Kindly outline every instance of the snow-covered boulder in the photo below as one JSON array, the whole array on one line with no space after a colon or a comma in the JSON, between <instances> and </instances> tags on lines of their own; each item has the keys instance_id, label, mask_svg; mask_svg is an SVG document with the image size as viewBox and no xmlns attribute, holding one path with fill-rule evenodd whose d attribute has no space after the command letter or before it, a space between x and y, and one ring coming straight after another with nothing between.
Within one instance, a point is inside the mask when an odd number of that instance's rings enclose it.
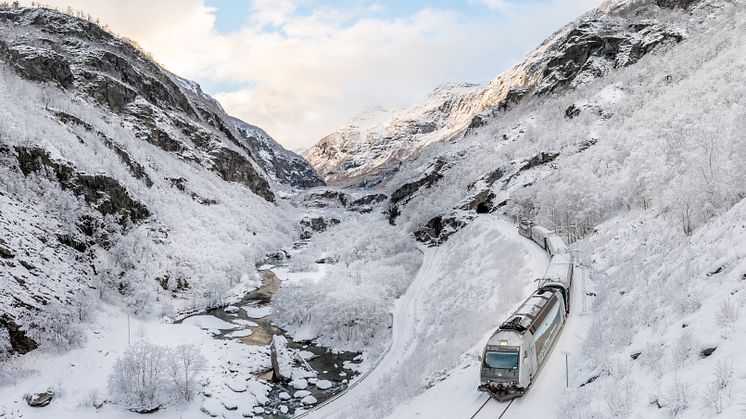
<instances>
[{"instance_id":1,"label":"snow-covered boulder","mask_svg":"<svg viewBox=\"0 0 746 419\"><path fill-rule=\"evenodd\" d=\"M287 344L287 340L284 336L276 335L272 337L271 347L271 361L275 377L281 380L289 380L292 376L292 359Z\"/></svg>"},{"instance_id":2,"label":"snow-covered boulder","mask_svg":"<svg viewBox=\"0 0 746 419\"><path fill-rule=\"evenodd\" d=\"M326 390L331 388L332 386L332 382L328 380L320 380L315 383L316 388L317 388L321 390Z\"/></svg>"},{"instance_id":3,"label":"snow-covered boulder","mask_svg":"<svg viewBox=\"0 0 746 419\"><path fill-rule=\"evenodd\" d=\"M247 389L247 385L245 380L238 378L235 378L231 379L226 382L226 386L231 390L235 392L240 393L245 392Z\"/></svg>"},{"instance_id":4,"label":"snow-covered boulder","mask_svg":"<svg viewBox=\"0 0 746 419\"><path fill-rule=\"evenodd\" d=\"M313 396L309 395L309 396L304 397L301 401L302 404L307 405L312 405L317 403L317 399Z\"/></svg>"},{"instance_id":5,"label":"snow-covered boulder","mask_svg":"<svg viewBox=\"0 0 746 419\"><path fill-rule=\"evenodd\" d=\"M205 399L200 408L200 411L206 414L211 417L218 417L222 412L224 408L220 401L214 398Z\"/></svg>"},{"instance_id":6,"label":"snow-covered boulder","mask_svg":"<svg viewBox=\"0 0 746 419\"><path fill-rule=\"evenodd\" d=\"M291 397L289 393L286 392L282 392L278 394L278 398L281 400L287 400L291 399Z\"/></svg>"},{"instance_id":7,"label":"snow-covered boulder","mask_svg":"<svg viewBox=\"0 0 746 419\"><path fill-rule=\"evenodd\" d=\"M240 310L241 309L235 306L229 306L225 308L224 307L224 312L228 314L235 314L239 313Z\"/></svg>"},{"instance_id":8,"label":"snow-covered boulder","mask_svg":"<svg viewBox=\"0 0 746 419\"><path fill-rule=\"evenodd\" d=\"M312 394L311 393L311 392L307 390L300 390L296 392L295 391L294 398L302 399Z\"/></svg>"},{"instance_id":9,"label":"snow-covered boulder","mask_svg":"<svg viewBox=\"0 0 746 419\"><path fill-rule=\"evenodd\" d=\"M45 392L30 394L23 396L25 400L30 407L44 407L50 404L52 400L54 395L50 390Z\"/></svg>"},{"instance_id":10,"label":"snow-covered boulder","mask_svg":"<svg viewBox=\"0 0 746 419\"><path fill-rule=\"evenodd\" d=\"M306 379L300 378L298 378L293 380L289 383L291 387L292 387L297 390L304 390L308 388L308 383Z\"/></svg>"}]
</instances>

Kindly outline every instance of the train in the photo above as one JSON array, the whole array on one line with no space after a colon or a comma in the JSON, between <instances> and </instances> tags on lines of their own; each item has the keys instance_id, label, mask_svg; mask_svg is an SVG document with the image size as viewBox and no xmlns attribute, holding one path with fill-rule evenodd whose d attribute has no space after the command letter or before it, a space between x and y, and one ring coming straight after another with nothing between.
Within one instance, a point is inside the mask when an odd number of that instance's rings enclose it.
<instances>
[{"instance_id":1,"label":"train","mask_svg":"<svg viewBox=\"0 0 746 419\"><path fill-rule=\"evenodd\" d=\"M518 227L519 234L533 241L550 255L550 263L543 276L537 280L538 284L537 289L501 325L489 339L482 353L481 361L479 390L487 393L498 401L505 401L523 396L535 380L559 337L571 307L571 295L574 261L571 252L560 236L551 230L528 221L520 221Z\"/></svg>"}]
</instances>

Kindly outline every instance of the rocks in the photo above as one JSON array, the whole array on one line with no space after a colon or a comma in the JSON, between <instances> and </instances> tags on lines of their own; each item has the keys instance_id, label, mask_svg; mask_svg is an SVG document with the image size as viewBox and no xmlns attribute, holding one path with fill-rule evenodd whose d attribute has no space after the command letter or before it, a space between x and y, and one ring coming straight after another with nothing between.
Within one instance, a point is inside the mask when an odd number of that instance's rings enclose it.
<instances>
[{"instance_id":1,"label":"rocks","mask_svg":"<svg viewBox=\"0 0 746 419\"><path fill-rule=\"evenodd\" d=\"M287 414L289 410L287 406L283 405L280 405L278 408L281 413L283 414Z\"/></svg>"},{"instance_id":2,"label":"rocks","mask_svg":"<svg viewBox=\"0 0 746 419\"><path fill-rule=\"evenodd\" d=\"M575 86L605 75L610 69L625 67L635 63L659 44L671 40L677 42L683 41L683 35L677 30L651 20L639 19L620 20L604 15L584 19L570 30L554 41L550 48L552 53L541 75L542 81L536 90L535 94L548 94L568 85ZM669 0L657 0L668 4Z\"/></svg>"},{"instance_id":3,"label":"rocks","mask_svg":"<svg viewBox=\"0 0 746 419\"><path fill-rule=\"evenodd\" d=\"M328 227L339 224L340 220L335 218L331 218L327 221L324 217L318 217L314 218L305 218L300 221L300 225L304 227L309 228L315 232L321 232L326 231Z\"/></svg>"},{"instance_id":4,"label":"rocks","mask_svg":"<svg viewBox=\"0 0 746 419\"><path fill-rule=\"evenodd\" d=\"M702 358L705 358L710 356L714 353L717 348L718 347L710 347L702 350L701 353Z\"/></svg>"},{"instance_id":5,"label":"rocks","mask_svg":"<svg viewBox=\"0 0 746 419\"><path fill-rule=\"evenodd\" d=\"M85 201L104 215L114 215L119 217L120 223L126 223L126 219L136 223L150 216L148 209L142 204L132 199L127 191L116 179L103 175L90 175L78 172L70 165L52 160L47 152L40 148L25 148L20 146L15 148L17 155L17 160L22 173L27 176L33 173L37 173L51 177L49 172L54 176L52 180L56 180L63 189L72 191L75 195L83 197Z\"/></svg>"},{"instance_id":6,"label":"rocks","mask_svg":"<svg viewBox=\"0 0 746 419\"><path fill-rule=\"evenodd\" d=\"M656 5L662 8L671 8L669 9L678 8L687 9L693 4L698 2L700 0L656 0Z\"/></svg>"},{"instance_id":7,"label":"rocks","mask_svg":"<svg viewBox=\"0 0 746 419\"><path fill-rule=\"evenodd\" d=\"M159 411L160 410L160 406L156 406L152 407L134 408L127 409L130 411L134 413L143 414L151 414Z\"/></svg>"},{"instance_id":8,"label":"rocks","mask_svg":"<svg viewBox=\"0 0 746 419\"><path fill-rule=\"evenodd\" d=\"M266 179L260 175L248 159L236 151L224 147L216 150L210 153L213 163L213 169L225 180L229 182L235 182L243 184L247 186L256 194L269 202L274 202L275 197Z\"/></svg>"},{"instance_id":9,"label":"rocks","mask_svg":"<svg viewBox=\"0 0 746 419\"><path fill-rule=\"evenodd\" d=\"M257 150L254 154L258 158L263 161L266 171L273 174L278 181L300 188L308 188L325 186L324 182L313 169L308 162L296 154L283 149L264 131L256 127L234 118L229 118L240 136Z\"/></svg>"},{"instance_id":10,"label":"rocks","mask_svg":"<svg viewBox=\"0 0 746 419\"><path fill-rule=\"evenodd\" d=\"M287 340L284 336L278 335L274 335L270 346L271 352L271 361L275 379L280 380L290 380L292 377L292 362L290 352L287 346ZM293 387L297 389L301 389L303 388ZM301 379L304 383L306 381ZM291 384L296 381L295 379Z\"/></svg>"},{"instance_id":11,"label":"rocks","mask_svg":"<svg viewBox=\"0 0 746 419\"><path fill-rule=\"evenodd\" d=\"M235 306L228 306L224 308L223 311L228 314L235 314L239 313L240 310L241 309Z\"/></svg>"},{"instance_id":12,"label":"rocks","mask_svg":"<svg viewBox=\"0 0 746 419\"><path fill-rule=\"evenodd\" d=\"M390 225L395 225L395 219L400 215L401 207L407 203L413 196L416 192L422 188L429 188L440 180L443 176L441 172L445 170L449 167L444 159L438 158L427 168L423 176L415 181L407 183L401 186L392 193L390 200L390 207L388 212Z\"/></svg>"},{"instance_id":13,"label":"rocks","mask_svg":"<svg viewBox=\"0 0 746 419\"><path fill-rule=\"evenodd\" d=\"M300 378L296 378L289 383L290 386L297 390L304 390L308 388L308 383L306 379Z\"/></svg>"},{"instance_id":14,"label":"rocks","mask_svg":"<svg viewBox=\"0 0 746 419\"><path fill-rule=\"evenodd\" d=\"M304 405L312 405L317 403L317 399L313 396L310 395L305 397L301 400L301 403Z\"/></svg>"},{"instance_id":15,"label":"rocks","mask_svg":"<svg viewBox=\"0 0 746 419\"><path fill-rule=\"evenodd\" d=\"M235 400L229 399L222 399L221 402L225 409L229 411L234 411L238 410L238 404Z\"/></svg>"},{"instance_id":16,"label":"rocks","mask_svg":"<svg viewBox=\"0 0 746 419\"><path fill-rule=\"evenodd\" d=\"M630 355L630 358L633 360L637 360L641 354L641 352L635 352Z\"/></svg>"},{"instance_id":17,"label":"rocks","mask_svg":"<svg viewBox=\"0 0 746 419\"><path fill-rule=\"evenodd\" d=\"M0 314L0 328L4 328L8 333L10 339L11 351L12 352L20 354L25 354L35 349L39 346L35 341L28 337L24 331L15 322L7 313Z\"/></svg>"},{"instance_id":18,"label":"rocks","mask_svg":"<svg viewBox=\"0 0 746 419\"><path fill-rule=\"evenodd\" d=\"M46 392L37 393L25 395L24 398L27 403L30 407L34 407L36 408L40 407L44 407L50 404L54 396L54 395L51 391L47 390Z\"/></svg>"},{"instance_id":19,"label":"rocks","mask_svg":"<svg viewBox=\"0 0 746 419\"><path fill-rule=\"evenodd\" d=\"M50 49L24 44L9 46L3 42L0 42L0 58L9 63L20 76L27 79L40 82L55 82L61 86L66 88L72 85L74 77L69 64L64 56Z\"/></svg>"},{"instance_id":20,"label":"rocks","mask_svg":"<svg viewBox=\"0 0 746 419\"><path fill-rule=\"evenodd\" d=\"M331 388L332 386L332 382L328 380L320 380L315 383L316 388L320 390L327 390Z\"/></svg>"},{"instance_id":21,"label":"rocks","mask_svg":"<svg viewBox=\"0 0 746 419\"><path fill-rule=\"evenodd\" d=\"M572 119L580 115L581 113L581 109L574 104L571 104L565 111L565 115L568 119Z\"/></svg>"},{"instance_id":22,"label":"rocks","mask_svg":"<svg viewBox=\"0 0 746 419\"><path fill-rule=\"evenodd\" d=\"M7 259L11 259L15 258L15 253L5 245L1 243L0 244L0 258Z\"/></svg>"},{"instance_id":23,"label":"rocks","mask_svg":"<svg viewBox=\"0 0 746 419\"><path fill-rule=\"evenodd\" d=\"M295 392L293 396L293 397L298 399L302 399L309 395L311 395L311 392L307 390L300 390L296 392Z\"/></svg>"},{"instance_id":24,"label":"rocks","mask_svg":"<svg viewBox=\"0 0 746 419\"><path fill-rule=\"evenodd\" d=\"M439 245L446 241L450 236L467 224L464 219L451 216L447 217L441 216L436 216L429 220L425 226L416 229L414 233L416 240L430 247Z\"/></svg>"},{"instance_id":25,"label":"rocks","mask_svg":"<svg viewBox=\"0 0 746 419\"><path fill-rule=\"evenodd\" d=\"M290 400L291 398L290 394L286 392L280 392L278 395L279 399L282 400Z\"/></svg>"},{"instance_id":26,"label":"rocks","mask_svg":"<svg viewBox=\"0 0 746 419\"><path fill-rule=\"evenodd\" d=\"M234 379L231 379L226 382L226 386L231 390L238 393L242 393L246 391L247 387L246 380L241 379L237 378L232 378Z\"/></svg>"},{"instance_id":27,"label":"rocks","mask_svg":"<svg viewBox=\"0 0 746 419\"><path fill-rule=\"evenodd\" d=\"M216 399L212 398L208 398L201 404L200 411L206 414L211 417L217 417L222 414L224 407L221 402Z\"/></svg>"}]
</instances>

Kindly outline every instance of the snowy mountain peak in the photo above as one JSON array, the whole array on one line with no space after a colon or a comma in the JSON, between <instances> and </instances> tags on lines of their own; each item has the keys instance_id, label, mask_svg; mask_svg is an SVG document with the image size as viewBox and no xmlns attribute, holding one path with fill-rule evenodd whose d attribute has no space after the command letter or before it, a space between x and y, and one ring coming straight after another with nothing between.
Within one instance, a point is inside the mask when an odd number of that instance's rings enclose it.
<instances>
[{"instance_id":1,"label":"snowy mountain peak","mask_svg":"<svg viewBox=\"0 0 746 419\"><path fill-rule=\"evenodd\" d=\"M556 32L514 67L496 77L485 87L467 83L447 83L439 86L419 103L406 110L398 112L377 126L367 126L365 130L356 130L354 124L348 125L324 138L315 146L302 154L328 183L340 186L360 186L369 187L378 185L399 170L400 166L416 157L429 145L458 137L468 130L477 128L507 111L527 97L545 95L579 86L606 75L613 70L632 65L660 45L679 42L687 35L684 30L664 20L657 20L663 9L686 10L698 2L687 0L651 0L639 1L618 0L607 2Z\"/></svg>"}]
</instances>

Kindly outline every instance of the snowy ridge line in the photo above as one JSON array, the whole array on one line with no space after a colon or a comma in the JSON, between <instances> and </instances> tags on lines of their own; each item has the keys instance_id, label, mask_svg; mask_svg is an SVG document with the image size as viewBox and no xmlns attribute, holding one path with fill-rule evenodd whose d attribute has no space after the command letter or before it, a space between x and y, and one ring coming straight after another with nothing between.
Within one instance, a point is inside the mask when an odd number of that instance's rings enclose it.
<instances>
[{"instance_id":1,"label":"snowy ridge line","mask_svg":"<svg viewBox=\"0 0 746 419\"><path fill-rule=\"evenodd\" d=\"M342 397L366 379L369 375L373 373L376 369L386 358L386 357L394 345L393 334L393 328L392 330L392 338L388 346L379 357L373 366L367 372L356 378L354 382L350 383L347 388L341 392L308 410L293 417L296 418L301 418L312 414ZM417 250L424 255L424 251L418 246ZM429 262L428 269L432 266L432 257ZM425 262L423 259L423 266Z\"/></svg>"}]
</instances>

